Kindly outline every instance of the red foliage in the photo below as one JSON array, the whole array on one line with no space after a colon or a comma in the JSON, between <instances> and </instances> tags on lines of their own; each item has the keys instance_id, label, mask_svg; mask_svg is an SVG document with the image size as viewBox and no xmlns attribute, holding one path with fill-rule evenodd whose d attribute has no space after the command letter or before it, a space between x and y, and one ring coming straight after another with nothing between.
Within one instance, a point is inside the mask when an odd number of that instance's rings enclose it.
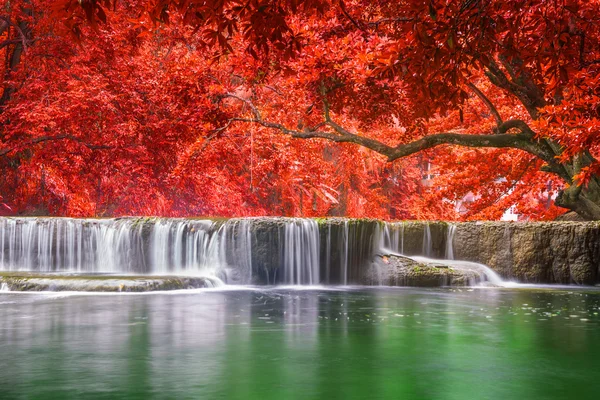
<instances>
[{"instance_id":1,"label":"red foliage","mask_svg":"<svg viewBox=\"0 0 600 400\"><path fill-rule=\"evenodd\" d=\"M16 0L0 12L0 49L4 94L0 103L0 165L4 171L0 186L0 213L43 213L74 216L142 214L149 215L291 215L302 216L345 215L357 217L451 219L497 219L509 207L532 219L550 219L565 211L551 201L565 187L582 185L591 191L599 175L600 83L598 1L551 2L540 0L399 1L249 0L172 1ZM495 114L482 98L490 101L504 121L517 119L530 126L538 143L545 141L560 148L549 162L567 173L541 172L547 160L521 150L438 146L389 163L385 156L349 143L293 138L291 132L336 131L324 122L324 115L347 132L393 147L443 132L477 135L495 133L500 127ZM255 119L258 112L262 120L276 123L287 131L241 120ZM459 212L457 206L466 196L473 200ZM17 63L11 63L19 49L24 50Z\"/></svg>"}]
</instances>

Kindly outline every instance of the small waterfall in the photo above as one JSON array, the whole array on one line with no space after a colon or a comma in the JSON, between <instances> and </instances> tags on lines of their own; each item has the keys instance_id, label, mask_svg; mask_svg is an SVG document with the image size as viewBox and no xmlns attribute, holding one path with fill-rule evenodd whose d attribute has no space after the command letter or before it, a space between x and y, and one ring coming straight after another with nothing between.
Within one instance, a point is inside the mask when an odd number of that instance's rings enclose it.
<instances>
[{"instance_id":1,"label":"small waterfall","mask_svg":"<svg viewBox=\"0 0 600 400\"><path fill-rule=\"evenodd\" d=\"M340 280L341 284L346 285L348 284L348 274L349 252L349 240L350 242L349 233L349 224L346 219L343 224L342 235L340 235L340 241L339 245L341 250L340 263Z\"/></svg>"},{"instance_id":2,"label":"small waterfall","mask_svg":"<svg viewBox=\"0 0 600 400\"><path fill-rule=\"evenodd\" d=\"M56 218L1 218L0 223L0 269L11 271L31 270L45 272L59 271L80 272L132 272L136 269L135 265L136 259L134 252L131 234L132 226L131 220L96 220L92 223L88 220Z\"/></svg>"},{"instance_id":3,"label":"small waterfall","mask_svg":"<svg viewBox=\"0 0 600 400\"><path fill-rule=\"evenodd\" d=\"M478 273L481 279L475 282L471 282L471 285L474 285L486 282L494 286L505 286L511 284L511 283L505 281L495 272L486 265L474 262L454 260L447 260L433 259L428 257L412 256L410 258L418 262L430 264L442 264L456 269L473 271Z\"/></svg>"},{"instance_id":4,"label":"small waterfall","mask_svg":"<svg viewBox=\"0 0 600 400\"><path fill-rule=\"evenodd\" d=\"M323 282L330 284L347 285L359 282L364 267L371 262L373 251L380 248L387 231L386 224L373 222L363 223L362 221L332 218L320 229L323 236L321 247L321 269L324 273Z\"/></svg>"},{"instance_id":5,"label":"small waterfall","mask_svg":"<svg viewBox=\"0 0 600 400\"><path fill-rule=\"evenodd\" d=\"M385 249L398 254L403 254L404 250L404 222L385 222L380 230L380 237L379 242L374 244L374 248L378 248Z\"/></svg>"},{"instance_id":6,"label":"small waterfall","mask_svg":"<svg viewBox=\"0 0 600 400\"><path fill-rule=\"evenodd\" d=\"M209 247L210 251L206 259L205 267L217 266L224 273L226 282L240 284L247 284L251 282L252 278L252 243L251 220L245 219L232 219L221 225L216 235L212 237Z\"/></svg>"},{"instance_id":7,"label":"small waterfall","mask_svg":"<svg viewBox=\"0 0 600 400\"><path fill-rule=\"evenodd\" d=\"M456 225L452 224L449 224L448 227L446 242L445 257L449 260L454 260L454 237L456 229Z\"/></svg>"},{"instance_id":8,"label":"small waterfall","mask_svg":"<svg viewBox=\"0 0 600 400\"><path fill-rule=\"evenodd\" d=\"M298 285L314 285L319 283L319 256L320 244L318 224L314 220L302 219L293 219L284 225L283 258L283 282L287 284Z\"/></svg>"},{"instance_id":9,"label":"small waterfall","mask_svg":"<svg viewBox=\"0 0 600 400\"><path fill-rule=\"evenodd\" d=\"M74 273L117 273L174 274L220 276L233 282L246 284L251 282L251 243L250 226L248 220L232 219L222 223L209 220L159 219L140 219L134 218L112 219L28 218L0 218L0 270L14 271L65 272Z\"/></svg>"},{"instance_id":10,"label":"small waterfall","mask_svg":"<svg viewBox=\"0 0 600 400\"><path fill-rule=\"evenodd\" d=\"M325 265L325 282L328 284L332 283L331 282L331 225L327 225L327 230L325 248L325 257L324 261Z\"/></svg>"},{"instance_id":11,"label":"small waterfall","mask_svg":"<svg viewBox=\"0 0 600 400\"><path fill-rule=\"evenodd\" d=\"M404 254L404 223L400 223L400 245L399 252L400 254Z\"/></svg>"},{"instance_id":12,"label":"small waterfall","mask_svg":"<svg viewBox=\"0 0 600 400\"><path fill-rule=\"evenodd\" d=\"M431 231L429 225L430 224L425 224L424 229L423 237L422 254L427 257L431 257L432 253L432 242Z\"/></svg>"}]
</instances>

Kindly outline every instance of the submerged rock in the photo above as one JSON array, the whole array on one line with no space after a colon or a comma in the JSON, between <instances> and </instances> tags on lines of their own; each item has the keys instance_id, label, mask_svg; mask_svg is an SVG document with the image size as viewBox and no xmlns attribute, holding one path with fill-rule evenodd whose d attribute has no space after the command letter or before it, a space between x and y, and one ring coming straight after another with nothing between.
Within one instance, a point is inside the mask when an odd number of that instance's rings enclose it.
<instances>
[{"instance_id":1,"label":"submerged rock","mask_svg":"<svg viewBox=\"0 0 600 400\"><path fill-rule=\"evenodd\" d=\"M73 291L96 292L142 292L205 288L219 286L218 280L205 277L150 276L126 276L104 275L70 275L27 273L0 273L0 290L21 291Z\"/></svg>"},{"instance_id":2,"label":"submerged rock","mask_svg":"<svg viewBox=\"0 0 600 400\"><path fill-rule=\"evenodd\" d=\"M362 276L362 284L371 285L398 286L429 287L452 286L467 286L481 281L481 277L478 271L467 269L458 269L442 263L425 263L416 261L410 258L395 254L377 255L374 261Z\"/></svg>"}]
</instances>

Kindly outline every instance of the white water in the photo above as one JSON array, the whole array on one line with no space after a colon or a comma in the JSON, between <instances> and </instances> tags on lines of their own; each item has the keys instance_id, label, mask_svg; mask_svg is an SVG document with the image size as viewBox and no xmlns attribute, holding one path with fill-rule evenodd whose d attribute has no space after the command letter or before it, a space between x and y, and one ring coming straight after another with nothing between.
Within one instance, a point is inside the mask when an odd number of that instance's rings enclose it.
<instances>
[{"instance_id":1,"label":"white water","mask_svg":"<svg viewBox=\"0 0 600 400\"><path fill-rule=\"evenodd\" d=\"M424 228L423 244L422 249L422 254L428 257L432 256L432 243L431 232L430 228L428 224L426 224Z\"/></svg>"},{"instance_id":2,"label":"white water","mask_svg":"<svg viewBox=\"0 0 600 400\"><path fill-rule=\"evenodd\" d=\"M513 282L504 281L499 275L486 265L479 263L454 259L454 239L456 231L456 225L449 223L445 245L445 259L435 259L431 257L433 253L433 248L431 231L429 225L425 225L423 233L422 250L422 256L407 256L418 262L448 265L456 269L461 269L475 271L481 276L481 282L485 282L490 285L505 287L518 285ZM398 222L396 223L385 223L381 232L381 236L378 243L379 254L396 254L406 256L404 253L404 223ZM474 285L480 282L473 282Z\"/></svg>"},{"instance_id":3,"label":"white water","mask_svg":"<svg viewBox=\"0 0 600 400\"><path fill-rule=\"evenodd\" d=\"M177 274L215 276L225 276L228 281L246 284L251 280L251 253L250 233L248 221L234 219L221 223L209 220L159 219L90 219L48 218L0 218L0 270L11 271L26 271L84 273L118 273Z\"/></svg>"},{"instance_id":4,"label":"white water","mask_svg":"<svg viewBox=\"0 0 600 400\"><path fill-rule=\"evenodd\" d=\"M303 219L292 219L284 226L283 259L283 265L284 281L286 284L299 285L314 285L318 284L320 280L319 273L320 269L319 262L320 241L319 234L318 225L315 220Z\"/></svg>"},{"instance_id":5,"label":"white water","mask_svg":"<svg viewBox=\"0 0 600 400\"><path fill-rule=\"evenodd\" d=\"M481 282L486 282L494 286L505 286L508 284L513 285L513 283L503 281L501 277L489 267L483 264L474 262L457 260L437 259L419 256L411 256L410 258L420 263L437 264L442 264L457 269L474 271L479 273L481 278ZM475 284L480 282L472 282Z\"/></svg>"},{"instance_id":6,"label":"white water","mask_svg":"<svg viewBox=\"0 0 600 400\"><path fill-rule=\"evenodd\" d=\"M456 229L456 225L452 224L449 224L448 228L446 241L445 258L449 260L454 260L454 237Z\"/></svg>"},{"instance_id":7,"label":"white water","mask_svg":"<svg viewBox=\"0 0 600 400\"><path fill-rule=\"evenodd\" d=\"M339 245L341 250L341 264L340 268L341 276L341 282L344 286L348 284L348 274L349 252L349 224L347 220L346 220L340 237L340 241Z\"/></svg>"},{"instance_id":8,"label":"white water","mask_svg":"<svg viewBox=\"0 0 600 400\"><path fill-rule=\"evenodd\" d=\"M378 242L375 243L376 248L388 249L395 253L402 254L404 253L404 223L400 222L391 222L389 223L384 223L380 233L381 236Z\"/></svg>"}]
</instances>

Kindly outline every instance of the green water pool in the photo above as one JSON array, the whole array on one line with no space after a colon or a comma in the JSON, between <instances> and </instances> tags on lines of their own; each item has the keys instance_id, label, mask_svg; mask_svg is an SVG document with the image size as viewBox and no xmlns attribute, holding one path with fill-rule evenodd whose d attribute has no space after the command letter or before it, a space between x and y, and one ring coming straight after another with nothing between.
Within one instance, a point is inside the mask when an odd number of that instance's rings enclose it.
<instances>
[{"instance_id":1,"label":"green water pool","mask_svg":"<svg viewBox=\"0 0 600 400\"><path fill-rule=\"evenodd\" d=\"M405 288L352 288L334 289L251 288L129 295L34 294L0 293L0 399L419 399L600 399L600 291L595 289L505 289L491 288L418 290Z\"/></svg>"}]
</instances>

